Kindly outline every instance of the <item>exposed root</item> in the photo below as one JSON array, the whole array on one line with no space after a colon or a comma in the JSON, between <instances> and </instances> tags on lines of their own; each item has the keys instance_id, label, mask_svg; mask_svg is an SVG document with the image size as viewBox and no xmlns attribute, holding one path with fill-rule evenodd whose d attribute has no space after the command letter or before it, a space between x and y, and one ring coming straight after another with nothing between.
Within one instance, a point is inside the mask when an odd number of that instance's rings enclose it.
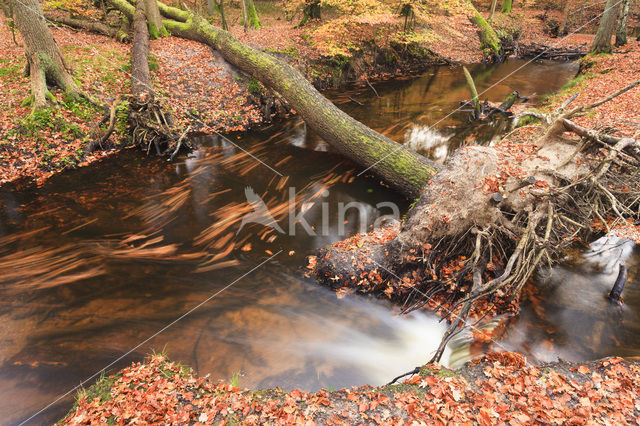
<instances>
[{"instance_id":1,"label":"exposed root","mask_svg":"<svg viewBox=\"0 0 640 426\"><path fill-rule=\"evenodd\" d=\"M319 280L335 288L350 287L359 291L386 296L402 304L404 314L426 306L451 322L431 362L439 361L450 339L467 327L473 327L470 321L489 315L516 312L521 290L538 268L555 264L569 246L591 238L595 224L607 231L630 218L640 219L640 163L636 154L639 144L635 138L619 138L581 128L569 119L605 102L564 111L572 99L552 114L541 116L544 121L543 134L534 145L503 143L493 147L468 147L460 149L424 190L419 201L408 214L401 228L377 230L366 236L358 236L320 251L312 271ZM561 138L564 131L573 131L584 138L576 149L576 142ZM385 232L392 235L384 240L374 236ZM616 92L616 96L635 86Z\"/></svg>"}]
</instances>

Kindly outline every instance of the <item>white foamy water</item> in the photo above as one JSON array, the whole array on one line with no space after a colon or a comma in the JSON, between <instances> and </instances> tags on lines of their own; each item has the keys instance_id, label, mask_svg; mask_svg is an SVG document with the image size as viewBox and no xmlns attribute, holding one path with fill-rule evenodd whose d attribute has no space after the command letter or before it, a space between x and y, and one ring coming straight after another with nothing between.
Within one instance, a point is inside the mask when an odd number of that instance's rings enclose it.
<instances>
[{"instance_id":1,"label":"white foamy water","mask_svg":"<svg viewBox=\"0 0 640 426\"><path fill-rule=\"evenodd\" d=\"M322 330L321 336L307 340L303 339L293 346L293 350L308 354L312 352L317 360L356 370L372 385L381 385L387 383L394 377L429 361L437 349L445 330L445 324L433 315L422 312L416 312L403 316L395 315L389 308L370 301L346 301L346 311L349 315L348 321L342 321L329 317L314 316L305 318L317 330ZM441 361L443 365L448 365L451 351L447 348Z\"/></svg>"},{"instance_id":2,"label":"white foamy water","mask_svg":"<svg viewBox=\"0 0 640 426\"><path fill-rule=\"evenodd\" d=\"M442 160L446 157L448 150L448 142L451 136L445 136L428 126L423 126L415 125L408 129L405 135L405 146L418 152L427 152L433 150L432 157L437 161Z\"/></svg>"}]
</instances>

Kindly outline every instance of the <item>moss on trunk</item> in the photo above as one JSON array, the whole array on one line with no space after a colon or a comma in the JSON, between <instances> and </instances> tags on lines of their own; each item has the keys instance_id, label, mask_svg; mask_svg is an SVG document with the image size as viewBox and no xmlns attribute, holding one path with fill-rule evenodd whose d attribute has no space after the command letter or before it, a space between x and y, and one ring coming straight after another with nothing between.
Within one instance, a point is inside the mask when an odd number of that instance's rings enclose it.
<instances>
[{"instance_id":1,"label":"moss on trunk","mask_svg":"<svg viewBox=\"0 0 640 426\"><path fill-rule=\"evenodd\" d=\"M501 43L500 39L494 30L476 9L471 5L473 9L473 15L470 19L478 28L481 45L485 57L492 57L496 58L501 56Z\"/></svg>"},{"instance_id":2,"label":"moss on trunk","mask_svg":"<svg viewBox=\"0 0 640 426\"><path fill-rule=\"evenodd\" d=\"M283 61L267 53L253 48L239 41L229 33L213 26L200 17L161 4L160 9L165 16L176 18L182 22L164 21L165 26L173 34L205 43L216 49L232 64L284 97L293 109L298 112L311 128L341 153L374 174L405 195L415 198L439 167L422 156L411 151L369 128L346 114L320 94L302 74Z\"/></svg>"}]
</instances>

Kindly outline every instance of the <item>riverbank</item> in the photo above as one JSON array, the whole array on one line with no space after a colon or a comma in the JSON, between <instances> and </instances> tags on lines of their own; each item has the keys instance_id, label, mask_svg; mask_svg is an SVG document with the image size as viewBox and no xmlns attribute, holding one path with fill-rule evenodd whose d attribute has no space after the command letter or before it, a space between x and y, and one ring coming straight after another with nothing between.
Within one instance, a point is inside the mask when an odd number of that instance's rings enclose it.
<instances>
[{"instance_id":1,"label":"riverbank","mask_svg":"<svg viewBox=\"0 0 640 426\"><path fill-rule=\"evenodd\" d=\"M316 424L412 424L417 421L432 424L464 423L493 424L502 422L511 424L552 423L635 423L640 421L640 363L614 358L585 363L559 362L535 366L528 364L522 355L515 353L492 353L457 370L451 370L435 365L426 365L416 374L400 384L377 387L368 386L331 391L306 392L295 389L287 392L280 389L256 390L239 389L237 381L214 383L199 377L191 370L160 355L151 356L145 363L137 363L101 380L78 395L76 405L60 424L136 423L193 424Z\"/></svg>"},{"instance_id":2,"label":"riverbank","mask_svg":"<svg viewBox=\"0 0 640 426\"><path fill-rule=\"evenodd\" d=\"M415 271L390 280L376 265L383 264L388 252L382 254L379 249L392 241L399 234L400 226L376 229L368 234L359 234L320 250L316 255L308 258L308 275L339 292L356 292L389 299L404 306L415 297L416 291L422 295L430 285L424 282L425 274ZM635 42L617 50L613 55L590 55L581 59L581 72L557 93L546 98L538 111L547 113L553 111L573 97L571 107L587 106L636 81L637 75L635 64L640 61L640 44ZM544 135L544 128L538 121L525 118L518 127L495 145L501 154L496 173L483 179L482 189L485 194L499 192L509 178L523 178L519 165L537 157L536 143ZM640 131L640 124L636 119L640 114L638 99L640 87L634 88L591 111L576 117L574 122L588 129L595 129L619 137L637 137ZM461 306L456 303L459 288L453 284L429 296L423 304L417 303L421 308L433 310L440 315L449 315L452 309L460 310ZM472 317L481 318L518 312L519 298L506 297L478 303L471 312ZM464 269L466 258L462 256L430 273L443 275L447 281ZM639 229L629 220L625 226L616 223L615 231L619 236L638 241ZM566 131L564 136L568 143L579 146L581 138ZM406 262L415 261L420 255L416 250L406 256ZM523 113L527 105L517 105L511 110L516 114ZM604 231L603 223L594 223L593 231L597 233ZM535 188L548 188L549 184L543 180L535 182ZM423 246L424 253L429 253L432 248L430 243ZM369 267L372 257L377 255L373 266ZM356 274L352 273L354 265L358 265ZM453 212L455 207L441 210ZM607 218L611 223L617 218Z\"/></svg>"},{"instance_id":3,"label":"riverbank","mask_svg":"<svg viewBox=\"0 0 640 426\"><path fill-rule=\"evenodd\" d=\"M40 183L52 175L63 170L87 165L129 145L126 98L130 90L129 46L106 37L64 27L51 30L83 90L96 104L64 98L57 92L58 103L34 114L23 103L29 94L30 80L23 73L24 55L19 34L13 35L4 21L0 27L1 76L0 95L4 99L0 111L0 184L18 181ZM245 31L238 19L239 10L229 9L231 31L242 41L266 50L290 62L304 73L319 88L336 87L355 82L368 85L373 81L418 73L435 64L481 62L483 55L476 28L468 19L469 10L434 7L429 26L415 31L410 39L390 35L402 22L402 17L389 15L379 29L374 22L361 19L349 23L340 15L328 14L320 21L313 21L302 27L280 18L285 12L269 2L261 5L262 28ZM155 87L161 102L172 115L179 127L208 133L241 131L290 113L286 103L276 97L255 80L244 76L203 44L172 37L152 41L150 63ZM517 36L522 43L538 42L577 46L586 44L585 36L571 36L555 42L544 32L545 22L536 9L528 9L522 12L496 17L495 28L507 38ZM107 125L99 123L105 112L99 105L109 105L119 103L115 131L106 141L96 143L105 133ZM336 28L344 28L344 33L336 38Z\"/></svg>"}]
</instances>

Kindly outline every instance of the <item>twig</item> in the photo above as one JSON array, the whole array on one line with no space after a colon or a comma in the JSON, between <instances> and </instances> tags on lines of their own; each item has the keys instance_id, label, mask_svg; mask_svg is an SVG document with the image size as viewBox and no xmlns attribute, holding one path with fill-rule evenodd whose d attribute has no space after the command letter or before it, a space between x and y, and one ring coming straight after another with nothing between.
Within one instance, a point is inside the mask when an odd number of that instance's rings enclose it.
<instances>
[{"instance_id":1,"label":"twig","mask_svg":"<svg viewBox=\"0 0 640 426\"><path fill-rule=\"evenodd\" d=\"M174 157L176 156L180 149L182 142L184 138L188 133L191 127L192 126L188 126L186 130L183 133L178 140L176 149L170 157L170 161L173 161Z\"/></svg>"},{"instance_id":2,"label":"twig","mask_svg":"<svg viewBox=\"0 0 640 426\"><path fill-rule=\"evenodd\" d=\"M380 98L380 96L374 86L369 82L368 78L365 77L365 81L373 91L378 98Z\"/></svg>"}]
</instances>

